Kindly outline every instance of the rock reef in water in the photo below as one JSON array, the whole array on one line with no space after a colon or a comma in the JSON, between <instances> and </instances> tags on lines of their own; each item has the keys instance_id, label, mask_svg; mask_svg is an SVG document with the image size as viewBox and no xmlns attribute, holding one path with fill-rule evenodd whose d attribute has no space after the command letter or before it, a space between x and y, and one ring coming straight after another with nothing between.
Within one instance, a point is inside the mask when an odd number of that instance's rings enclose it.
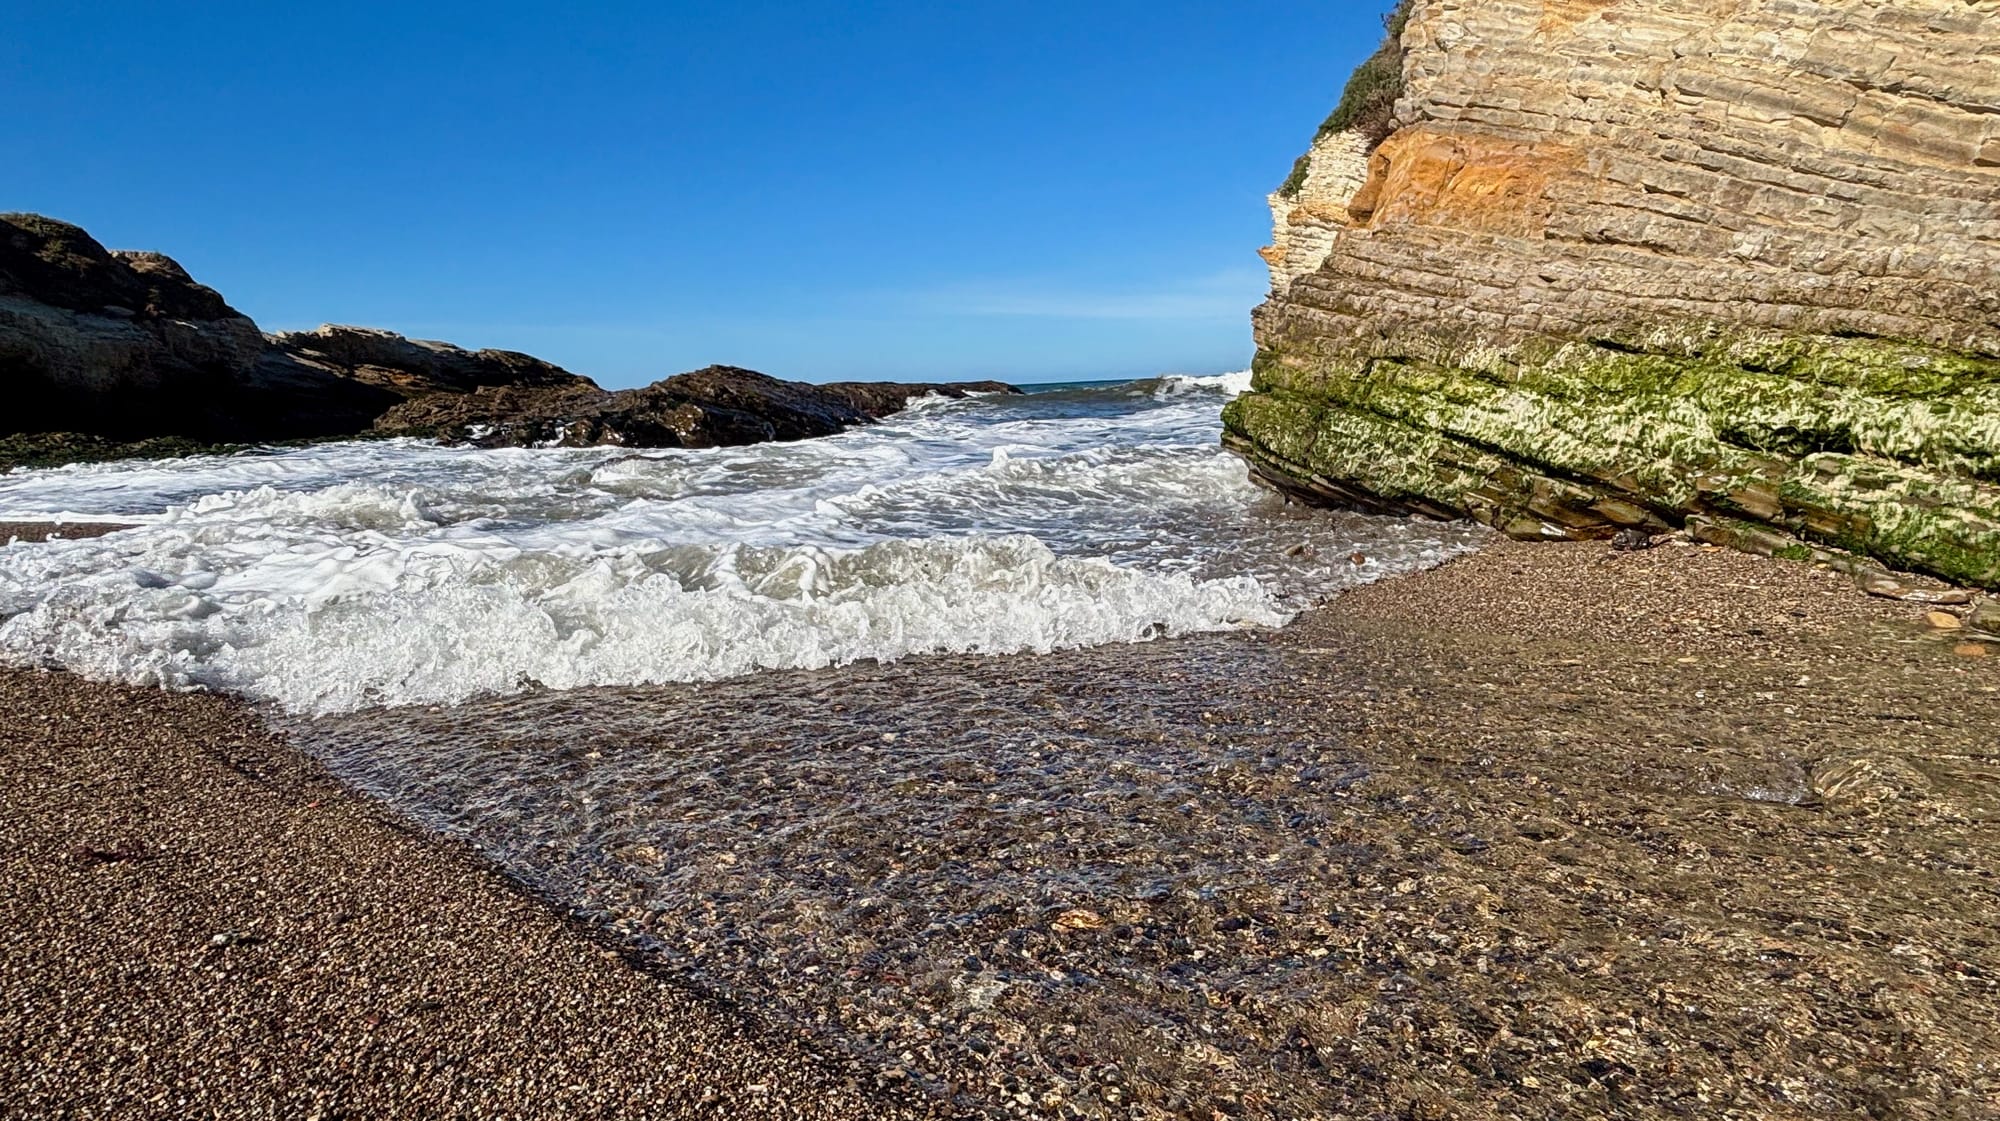
<instances>
[{"instance_id":1,"label":"rock reef in water","mask_svg":"<svg viewBox=\"0 0 2000 1121\"><path fill-rule=\"evenodd\" d=\"M634 389L609 391L590 385L543 388L499 387L466 394L433 394L392 409L374 424L377 434L424 436L485 446L539 446L718 447L826 436L903 409L911 399L931 394L959 398L975 392L1020 392L1000 382L934 384L888 383L839 383L816 385L782 380L739 367L712 366Z\"/></svg>"},{"instance_id":2,"label":"rock reef in water","mask_svg":"<svg viewBox=\"0 0 2000 1121\"><path fill-rule=\"evenodd\" d=\"M1839 548L1958 582L2000 587L2000 4L1962 0L1412 0L1397 11L1402 87L1384 140L1363 129L1326 128L1273 202L1272 296L1256 313L1255 390L1228 406L1225 438L1262 479L1298 497L1361 508L1475 517L1520 538L1573 538L1682 526L1764 550Z\"/></svg>"},{"instance_id":3,"label":"rock reef in water","mask_svg":"<svg viewBox=\"0 0 2000 1121\"><path fill-rule=\"evenodd\" d=\"M823 435L880 418L922 395L1015 390L998 382L954 384L852 383L813 386L719 365L616 393L535 356L500 350L472 350L370 328L337 326L269 335L171 259L158 253L108 251L80 227L37 215L0 213L0 383L11 405L0 425L0 468L121 456L184 454L212 444L241 444L363 435L426 435L486 444L617 444L636 447L720 446Z\"/></svg>"}]
</instances>

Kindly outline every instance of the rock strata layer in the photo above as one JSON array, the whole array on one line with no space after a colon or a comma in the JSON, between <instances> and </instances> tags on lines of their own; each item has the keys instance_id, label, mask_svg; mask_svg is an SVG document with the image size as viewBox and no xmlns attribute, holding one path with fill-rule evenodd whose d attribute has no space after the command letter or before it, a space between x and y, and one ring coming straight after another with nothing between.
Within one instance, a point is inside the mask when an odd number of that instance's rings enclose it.
<instances>
[{"instance_id":1,"label":"rock strata layer","mask_svg":"<svg viewBox=\"0 0 2000 1121\"><path fill-rule=\"evenodd\" d=\"M1840 548L1959 582L2000 586L2000 4L1985 0L1414 0L1401 36L1404 88L1386 141L1338 131L1323 136L1273 203L1272 295L1254 316L1259 347L1254 390L1227 409L1225 439L1267 481L1297 496L1363 508L1476 517L1521 538L1576 538L1697 523L1781 549Z\"/></svg>"},{"instance_id":2,"label":"rock strata layer","mask_svg":"<svg viewBox=\"0 0 2000 1121\"><path fill-rule=\"evenodd\" d=\"M405 402L470 393L483 389L564 387L594 390L592 381L535 357L517 352L487 349L469 351L445 342L411 339L382 329L324 324L315 330L272 334L253 374L259 383L299 403L327 396L319 387L336 386L343 401L321 401L317 409L327 431L310 433L347 435L368 431L380 414Z\"/></svg>"}]
</instances>

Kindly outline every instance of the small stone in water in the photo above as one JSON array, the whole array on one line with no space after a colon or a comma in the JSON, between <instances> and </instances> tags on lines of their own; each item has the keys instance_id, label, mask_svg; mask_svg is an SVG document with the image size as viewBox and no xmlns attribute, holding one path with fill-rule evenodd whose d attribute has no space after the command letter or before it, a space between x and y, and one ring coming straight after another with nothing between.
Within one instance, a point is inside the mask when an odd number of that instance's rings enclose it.
<instances>
[{"instance_id":1,"label":"small stone in water","mask_svg":"<svg viewBox=\"0 0 2000 1121\"><path fill-rule=\"evenodd\" d=\"M1108 923L1103 917L1094 911L1079 908L1065 911L1056 918L1051 925L1054 930L1062 932L1081 930L1097 930L1105 927Z\"/></svg>"},{"instance_id":2,"label":"small stone in water","mask_svg":"<svg viewBox=\"0 0 2000 1121\"><path fill-rule=\"evenodd\" d=\"M1975 630L1993 634L2000 634L2000 599L1988 599L1980 602L1970 613L1965 621L1967 626Z\"/></svg>"},{"instance_id":3,"label":"small stone in water","mask_svg":"<svg viewBox=\"0 0 2000 1121\"><path fill-rule=\"evenodd\" d=\"M1940 630L1960 630L1963 624L1959 617L1951 613L1943 611L1933 611L1926 613L1925 619L1931 627Z\"/></svg>"},{"instance_id":4,"label":"small stone in water","mask_svg":"<svg viewBox=\"0 0 2000 1121\"><path fill-rule=\"evenodd\" d=\"M1954 647L1954 653L1960 657L1973 658L1984 658L1989 656L1990 651L1987 646L1977 643L1961 643Z\"/></svg>"}]
</instances>

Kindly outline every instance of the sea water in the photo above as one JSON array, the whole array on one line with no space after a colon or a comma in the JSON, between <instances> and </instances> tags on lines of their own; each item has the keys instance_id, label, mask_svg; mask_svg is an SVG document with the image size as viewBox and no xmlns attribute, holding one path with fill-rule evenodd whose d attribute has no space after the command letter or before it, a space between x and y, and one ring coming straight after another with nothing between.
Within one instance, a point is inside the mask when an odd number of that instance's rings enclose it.
<instances>
[{"instance_id":1,"label":"sea water","mask_svg":"<svg viewBox=\"0 0 2000 1121\"><path fill-rule=\"evenodd\" d=\"M127 682L221 689L307 715L445 702L531 690L694 681L924 654L1037 652L1283 623L1300 607L1351 584L1438 563L1473 540L1468 529L1396 520L1306 517L1252 485L1241 462L1218 447L1220 405L1248 385L1241 375L1062 387L1029 394L922 400L883 423L818 440L705 450L447 448L410 440L350 442L246 454L78 466L0 475L0 520L95 519L136 524L111 536L0 549L0 658Z\"/></svg>"}]
</instances>

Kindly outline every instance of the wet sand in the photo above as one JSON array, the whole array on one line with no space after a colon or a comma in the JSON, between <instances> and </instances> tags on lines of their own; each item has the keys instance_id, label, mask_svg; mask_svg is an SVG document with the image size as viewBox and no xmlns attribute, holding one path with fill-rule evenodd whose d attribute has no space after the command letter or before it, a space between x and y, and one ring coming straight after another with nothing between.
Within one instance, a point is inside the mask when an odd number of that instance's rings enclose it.
<instances>
[{"instance_id":1,"label":"wet sand","mask_svg":"<svg viewBox=\"0 0 2000 1121\"><path fill-rule=\"evenodd\" d=\"M1976 657L1907 604L1868 599L1835 573L1689 546L1615 555L1596 545L1499 545L1436 571L1356 590L1282 632L1019 659L930 659L783 682L802 720L890 719L922 683L974 682L1001 708L1032 689L1077 743L1127 744L1204 727L1210 765L1168 777L1112 771L1018 837L1001 817L955 812L966 852L924 853L923 837L854 828L829 842L876 900L837 923L865 967L842 969L838 939L794 945L782 928L743 942L763 957L702 959L674 949L714 919L645 910L663 963L727 981L757 1021L814 1028L805 1015L770 1016L803 986L841 1010L814 1034L823 1047L869 1023L884 1041L930 1038L903 1060L967 1111L1086 1117L1990 1117L2000 1085L2000 657ZM363 1115L425 1110L528 1117L620 1106L635 1116L783 1116L752 1085L808 1116L889 1116L825 1068L677 989L515 893L454 845L403 832L227 701L91 686L62 675L0 673L0 826L7 855L0 1037L29 1114L148 1115L144 1102L188 1095L199 1113L241 1117L324 1100ZM979 892L984 856L1009 877L1036 860L1074 860L1107 816L1077 799L1101 795L1161 835L1217 846L1301 839L1255 881L1221 878L1207 894L1131 891L986 914L1006 929L923 930L936 947L866 923L916 922L927 904L891 898L905 869L950 855L960 891ZM971 1013L954 988L923 992L928 958L982 941L977 976L1063 978ZM1039 759L1009 777L962 765L942 802L1067 773ZM727 909L754 890L754 852L688 882ZM1187 693L1193 712L1122 702L1119 666L1138 684ZM908 731L876 748L885 764L919 748ZM1114 1016L1150 993L1158 1014L1140 1024ZM1250 658L1255 680L1201 679ZM839 682L838 700L800 695L813 680ZM1112 868L1133 858L1107 847L1092 860Z\"/></svg>"},{"instance_id":2,"label":"wet sand","mask_svg":"<svg viewBox=\"0 0 2000 1121\"><path fill-rule=\"evenodd\" d=\"M1411 807L1400 841L1411 879L1375 884L1349 907L1360 922L1348 937L1374 969L1353 1019L1332 1018L1312 1036L1329 1064L1382 1071L1397 1085L1355 1095L1356 1105L1438 1117L1648 1116L1974 1118L2000 1117L2000 666L1999 649L1926 627L1924 607L1863 597L1844 576L1698 547L1612 555L1600 547L1504 545L1426 577L1363 588L1284 637L1290 643L1344 642L1366 651L1368 704L1349 713L1357 748L1386 765L1374 800Z\"/></svg>"}]
</instances>

